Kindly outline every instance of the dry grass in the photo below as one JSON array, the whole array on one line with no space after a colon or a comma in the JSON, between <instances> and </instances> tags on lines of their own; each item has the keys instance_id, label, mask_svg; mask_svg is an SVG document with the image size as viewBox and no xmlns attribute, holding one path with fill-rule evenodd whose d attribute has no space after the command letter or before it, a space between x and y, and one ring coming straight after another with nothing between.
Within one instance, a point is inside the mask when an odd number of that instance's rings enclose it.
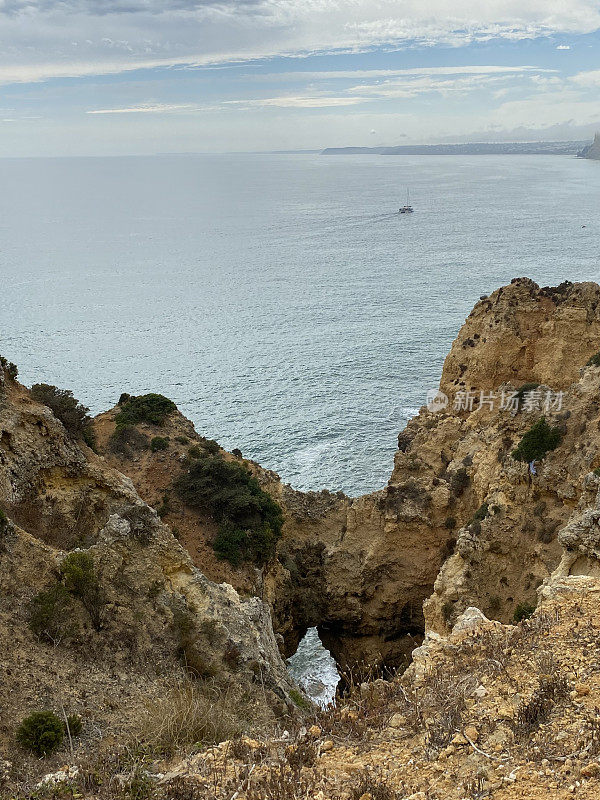
<instances>
[{"instance_id":1,"label":"dry grass","mask_svg":"<svg viewBox=\"0 0 600 800\"><path fill-rule=\"evenodd\" d=\"M147 704L145 716L140 722L136 738L153 753L160 755L169 755L201 745L213 744L238 737L249 727L250 710L247 699L232 686L224 687L214 683L193 681L185 676L175 682L159 700Z\"/></svg>"}]
</instances>

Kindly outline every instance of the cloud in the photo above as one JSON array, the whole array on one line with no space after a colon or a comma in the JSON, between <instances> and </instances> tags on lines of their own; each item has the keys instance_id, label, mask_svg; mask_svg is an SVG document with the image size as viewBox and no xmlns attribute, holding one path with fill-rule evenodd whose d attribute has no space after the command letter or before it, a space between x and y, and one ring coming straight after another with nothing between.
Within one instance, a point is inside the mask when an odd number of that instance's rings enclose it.
<instances>
[{"instance_id":1,"label":"cloud","mask_svg":"<svg viewBox=\"0 0 600 800\"><path fill-rule=\"evenodd\" d=\"M578 73L570 78L571 82L583 88L595 88L600 86L600 70L594 70L592 71L586 71Z\"/></svg>"},{"instance_id":2,"label":"cloud","mask_svg":"<svg viewBox=\"0 0 600 800\"><path fill-rule=\"evenodd\" d=\"M547 88L554 80L562 87L562 80L551 75L530 74L534 67L505 67L489 65L464 67L445 67L399 70L365 70L343 71L346 81L350 78L365 77L361 83L343 88L341 92L315 91L256 98L228 99L209 106L190 103L147 103L123 107L88 110L87 114L156 114L191 113L238 108L243 110L266 108L314 109L352 106L382 100L406 99L432 93L450 96L454 93L466 93L482 88L490 89L497 85L525 75L534 81L540 81L540 87ZM304 73L313 81L318 77L330 77L331 72ZM495 96L502 97L510 91L509 86L495 91ZM552 73L552 70L541 70L542 73ZM394 76L380 80L381 76Z\"/></svg>"},{"instance_id":3,"label":"cloud","mask_svg":"<svg viewBox=\"0 0 600 800\"><path fill-rule=\"evenodd\" d=\"M330 96L326 95L316 96L285 96L269 98L248 100L236 100L224 101L223 105L228 106L235 105L239 107L254 108L276 107L281 108L321 108L351 106L368 101L369 98L341 96Z\"/></svg>"},{"instance_id":4,"label":"cloud","mask_svg":"<svg viewBox=\"0 0 600 800\"><path fill-rule=\"evenodd\" d=\"M560 45L555 48L558 50L570 50L572 46L568 45Z\"/></svg>"},{"instance_id":5,"label":"cloud","mask_svg":"<svg viewBox=\"0 0 600 800\"><path fill-rule=\"evenodd\" d=\"M467 65L463 66L444 66L398 69L368 69L313 71L291 71L257 74L248 73L245 77L257 82L304 80L353 80L379 78L389 78L416 75L446 75L513 74L532 72L539 73L553 73L557 70L529 65L516 66L492 65Z\"/></svg>"},{"instance_id":6,"label":"cloud","mask_svg":"<svg viewBox=\"0 0 600 800\"><path fill-rule=\"evenodd\" d=\"M479 73L456 75L440 73L404 76L397 78L384 80L369 84L361 83L346 89L349 94L356 94L362 97L363 101L378 99L405 99L431 93L436 93L449 96L453 94L470 92L483 88L490 90L495 86L506 82L507 75L490 70Z\"/></svg>"},{"instance_id":7,"label":"cloud","mask_svg":"<svg viewBox=\"0 0 600 800\"><path fill-rule=\"evenodd\" d=\"M85 111L87 114L96 115L142 113L157 114L177 112L196 112L208 109L208 107L197 106L192 104L161 104L147 105L143 105L128 107L108 109L97 109Z\"/></svg>"},{"instance_id":8,"label":"cloud","mask_svg":"<svg viewBox=\"0 0 600 800\"><path fill-rule=\"evenodd\" d=\"M491 0L428 0L345 0L0 0L0 82L26 82L58 77L97 75L158 67L203 66L285 55L303 56L314 53L359 52L382 46L399 47L417 44L457 46L497 38L517 40L549 35L589 33L600 28L600 7L597 0Z\"/></svg>"},{"instance_id":9,"label":"cloud","mask_svg":"<svg viewBox=\"0 0 600 800\"><path fill-rule=\"evenodd\" d=\"M600 120L600 109L596 100L587 100L582 98L578 92L566 90L544 93L519 100L505 102L489 114L489 119L504 128L508 125L528 129L537 129L558 126L576 128L582 128L597 125Z\"/></svg>"}]
</instances>

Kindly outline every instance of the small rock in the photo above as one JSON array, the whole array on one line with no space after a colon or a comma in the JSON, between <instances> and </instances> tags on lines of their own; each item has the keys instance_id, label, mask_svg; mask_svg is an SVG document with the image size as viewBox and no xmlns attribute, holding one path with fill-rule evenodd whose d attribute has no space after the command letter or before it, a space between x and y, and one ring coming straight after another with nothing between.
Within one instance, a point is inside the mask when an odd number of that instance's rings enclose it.
<instances>
[{"instance_id":1,"label":"small rock","mask_svg":"<svg viewBox=\"0 0 600 800\"><path fill-rule=\"evenodd\" d=\"M405 716L399 713L395 713L391 718L389 722L389 727L394 728L399 728L403 727L406 721Z\"/></svg>"},{"instance_id":2,"label":"small rock","mask_svg":"<svg viewBox=\"0 0 600 800\"><path fill-rule=\"evenodd\" d=\"M479 733L477 728L473 725L467 725L464 730L465 736L472 740L470 741L476 742L479 737Z\"/></svg>"},{"instance_id":3,"label":"small rock","mask_svg":"<svg viewBox=\"0 0 600 800\"><path fill-rule=\"evenodd\" d=\"M321 734L322 733L322 729L318 726L317 725L313 725L309 728L308 733L309 735L314 738L318 738Z\"/></svg>"},{"instance_id":4,"label":"small rock","mask_svg":"<svg viewBox=\"0 0 600 800\"><path fill-rule=\"evenodd\" d=\"M586 778L593 777L600 775L600 764L595 762L591 762L583 767L581 770L581 775Z\"/></svg>"},{"instance_id":5,"label":"small rock","mask_svg":"<svg viewBox=\"0 0 600 800\"><path fill-rule=\"evenodd\" d=\"M442 750L438 757L439 760L444 760L450 756L455 754L456 750L455 746L451 744Z\"/></svg>"},{"instance_id":6,"label":"small rock","mask_svg":"<svg viewBox=\"0 0 600 800\"><path fill-rule=\"evenodd\" d=\"M457 733L452 739L451 741L452 745L459 746L466 745L468 744L467 740L463 734L459 733Z\"/></svg>"},{"instance_id":7,"label":"small rock","mask_svg":"<svg viewBox=\"0 0 600 800\"><path fill-rule=\"evenodd\" d=\"M590 687L584 684L578 683L580 684L576 684L575 689L576 694L580 696L586 696L590 694Z\"/></svg>"},{"instance_id":8,"label":"small rock","mask_svg":"<svg viewBox=\"0 0 600 800\"><path fill-rule=\"evenodd\" d=\"M322 743L321 748L320 747L321 752L328 752L334 749L334 744L332 740L327 740Z\"/></svg>"}]
</instances>

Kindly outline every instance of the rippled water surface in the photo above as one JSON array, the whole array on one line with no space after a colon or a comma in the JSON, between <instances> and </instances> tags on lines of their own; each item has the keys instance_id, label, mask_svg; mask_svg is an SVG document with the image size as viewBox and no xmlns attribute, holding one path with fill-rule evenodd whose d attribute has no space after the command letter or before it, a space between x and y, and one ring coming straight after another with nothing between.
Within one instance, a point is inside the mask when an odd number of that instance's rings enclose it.
<instances>
[{"instance_id":1,"label":"rippled water surface","mask_svg":"<svg viewBox=\"0 0 600 800\"><path fill-rule=\"evenodd\" d=\"M436 386L446 352L475 299L514 277L526 274L543 284L600 277L600 164L566 157L413 157L285 155L235 155L132 158L0 160L0 351L18 363L24 382L47 381L70 389L96 413L114 404L121 392L159 391L173 398L200 431L276 470L296 487L342 489L355 495L383 485L390 473L397 432L423 402L426 389ZM408 185L416 211L411 217L395 214Z\"/></svg>"}]
</instances>

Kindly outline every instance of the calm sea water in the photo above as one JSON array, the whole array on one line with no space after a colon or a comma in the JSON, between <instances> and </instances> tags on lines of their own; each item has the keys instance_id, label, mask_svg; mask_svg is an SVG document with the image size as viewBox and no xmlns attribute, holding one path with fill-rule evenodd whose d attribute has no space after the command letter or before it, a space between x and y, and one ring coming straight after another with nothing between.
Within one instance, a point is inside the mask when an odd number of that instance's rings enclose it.
<instances>
[{"instance_id":1,"label":"calm sea water","mask_svg":"<svg viewBox=\"0 0 600 800\"><path fill-rule=\"evenodd\" d=\"M342 489L355 495L382 486L389 475L398 431L424 401L426 389L437 385L444 357L463 320L478 297L517 276L528 275L543 284L600 278L600 164L566 157L409 157L286 155L227 155L78 159L0 160L0 352L17 362L24 382L45 381L68 387L96 413L113 405L121 393L161 392L173 398L201 432L275 470L296 487ZM416 211L411 217L396 215L408 185Z\"/></svg>"}]
</instances>

